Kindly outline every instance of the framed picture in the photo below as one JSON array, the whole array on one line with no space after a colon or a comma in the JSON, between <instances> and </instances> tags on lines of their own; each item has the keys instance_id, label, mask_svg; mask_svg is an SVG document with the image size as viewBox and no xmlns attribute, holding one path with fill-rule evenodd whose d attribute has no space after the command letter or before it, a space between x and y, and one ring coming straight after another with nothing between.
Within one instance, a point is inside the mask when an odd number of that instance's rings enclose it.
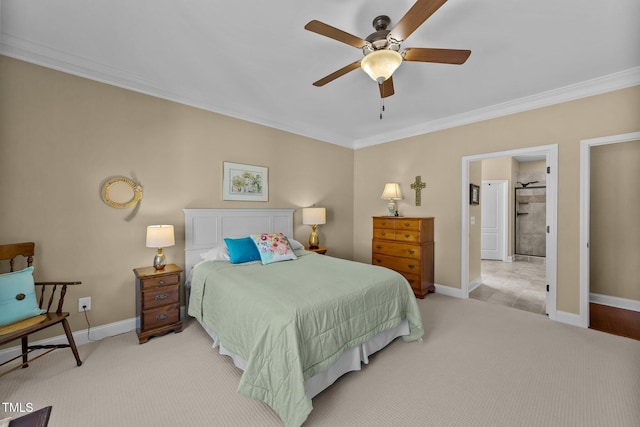
<instances>
[{"instance_id":1,"label":"framed picture","mask_svg":"<svg viewBox=\"0 0 640 427\"><path fill-rule=\"evenodd\" d=\"M248 201L268 201L268 168L259 166L249 165L227 162L223 162L223 200Z\"/></svg>"},{"instance_id":2,"label":"framed picture","mask_svg":"<svg viewBox=\"0 0 640 427\"><path fill-rule=\"evenodd\" d=\"M479 186L474 184L470 184L470 204L473 205L478 205L479 203Z\"/></svg>"}]
</instances>

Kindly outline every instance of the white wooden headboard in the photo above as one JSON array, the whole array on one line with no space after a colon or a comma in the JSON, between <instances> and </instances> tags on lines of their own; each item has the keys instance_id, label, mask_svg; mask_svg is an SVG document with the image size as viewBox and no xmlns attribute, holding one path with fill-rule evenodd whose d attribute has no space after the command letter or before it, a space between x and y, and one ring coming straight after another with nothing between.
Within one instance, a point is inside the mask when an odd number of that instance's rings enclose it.
<instances>
[{"instance_id":1,"label":"white wooden headboard","mask_svg":"<svg viewBox=\"0 0 640 427\"><path fill-rule=\"evenodd\" d=\"M251 234L281 232L292 239L293 235L293 213L295 209L184 209L185 221L185 270L187 275L195 264L201 261L200 254L220 244L224 244L224 237L236 238L247 236Z\"/></svg>"}]
</instances>

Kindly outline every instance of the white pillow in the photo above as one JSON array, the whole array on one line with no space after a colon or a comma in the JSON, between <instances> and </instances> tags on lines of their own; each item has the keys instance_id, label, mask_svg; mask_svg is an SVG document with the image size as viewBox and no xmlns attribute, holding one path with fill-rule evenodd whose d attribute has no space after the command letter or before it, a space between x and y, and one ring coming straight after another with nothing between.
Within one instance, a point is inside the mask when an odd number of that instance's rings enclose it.
<instances>
[{"instance_id":1,"label":"white pillow","mask_svg":"<svg viewBox=\"0 0 640 427\"><path fill-rule=\"evenodd\" d=\"M202 259L208 261L230 261L229 253L226 244L221 244L211 249L206 252L200 254Z\"/></svg>"},{"instance_id":2,"label":"white pillow","mask_svg":"<svg viewBox=\"0 0 640 427\"><path fill-rule=\"evenodd\" d=\"M292 238L287 237L288 240L291 248L293 250L304 249L304 247L301 243L296 240L295 240Z\"/></svg>"}]
</instances>

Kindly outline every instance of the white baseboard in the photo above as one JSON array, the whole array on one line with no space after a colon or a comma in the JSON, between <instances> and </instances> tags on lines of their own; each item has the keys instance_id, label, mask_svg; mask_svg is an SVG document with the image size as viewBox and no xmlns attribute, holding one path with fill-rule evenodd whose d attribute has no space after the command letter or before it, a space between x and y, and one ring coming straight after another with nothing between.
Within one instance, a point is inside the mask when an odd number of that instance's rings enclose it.
<instances>
[{"instance_id":1,"label":"white baseboard","mask_svg":"<svg viewBox=\"0 0 640 427\"><path fill-rule=\"evenodd\" d=\"M448 296L459 298L465 298L467 297L463 295L462 289L454 288L447 286L436 284L435 285L436 289L436 293L437 293Z\"/></svg>"},{"instance_id":2,"label":"white baseboard","mask_svg":"<svg viewBox=\"0 0 640 427\"><path fill-rule=\"evenodd\" d=\"M558 322L567 324L578 327L587 328L589 324L584 324L584 321L581 315L567 312L560 311L556 311L556 316L554 320Z\"/></svg>"},{"instance_id":3,"label":"white baseboard","mask_svg":"<svg viewBox=\"0 0 640 427\"><path fill-rule=\"evenodd\" d=\"M605 295L594 293L590 293L590 302L609 306L618 308L640 312L640 301L617 297Z\"/></svg>"},{"instance_id":4,"label":"white baseboard","mask_svg":"<svg viewBox=\"0 0 640 427\"><path fill-rule=\"evenodd\" d=\"M75 342L77 346L83 345L93 341L98 341L107 338L136 330L137 318L132 318L103 325L91 327L89 337L86 329L80 330L72 333ZM21 354L21 345L1 350L0 351L0 364ZM41 340L29 344L42 345L67 344L66 335L62 334L57 336ZM185 319L185 307L181 305L181 319Z\"/></svg>"},{"instance_id":5,"label":"white baseboard","mask_svg":"<svg viewBox=\"0 0 640 427\"><path fill-rule=\"evenodd\" d=\"M482 284L482 277L480 276L472 280L468 285L468 292L470 293L475 289Z\"/></svg>"}]
</instances>

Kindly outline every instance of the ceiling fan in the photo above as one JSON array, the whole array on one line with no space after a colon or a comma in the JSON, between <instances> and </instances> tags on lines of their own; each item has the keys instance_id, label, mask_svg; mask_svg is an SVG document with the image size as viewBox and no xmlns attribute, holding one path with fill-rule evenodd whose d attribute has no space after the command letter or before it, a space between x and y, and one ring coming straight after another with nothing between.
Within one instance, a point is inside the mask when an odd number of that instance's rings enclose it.
<instances>
[{"instance_id":1,"label":"ceiling fan","mask_svg":"<svg viewBox=\"0 0 640 427\"><path fill-rule=\"evenodd\" d=\"M320 87L340 77L357 68L361 68L374 80L378 82L381 98L386 98L394 94L392 74L400 65L404 61L441 63L448 64L463 64L471 54L470 50L426 48L409 48L401 49L401 45L415 30L444 4L448 0L418 0L391 30L386 29L392 21L385 15L377 16L373 21L375 32L363 39L316 20L311 21L303 27L309 31L331 38L362 50L364 57L336 71L313 83L314 86Z\"/></svg>"}]
</instances>

